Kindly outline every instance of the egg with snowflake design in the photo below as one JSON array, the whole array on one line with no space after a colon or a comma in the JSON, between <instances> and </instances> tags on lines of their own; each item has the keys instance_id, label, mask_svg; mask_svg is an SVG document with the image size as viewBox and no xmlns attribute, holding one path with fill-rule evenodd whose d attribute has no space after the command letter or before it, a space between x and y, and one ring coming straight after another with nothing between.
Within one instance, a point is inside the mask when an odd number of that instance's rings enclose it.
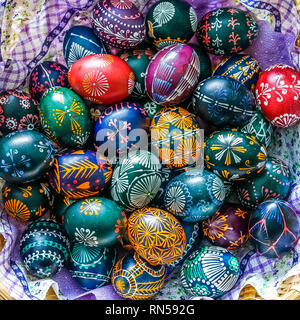
<instances>
[{"instance_id":1,"label":"egg with snowflake design","mask_svg":"<svg viewBox=\"0 0 300 320\"><path fill-rule=\"evenodd\" d=\"M68 68L61 64L57 62L53 61L43 61L34 68L31 73L29 79L29 91L32 97L38 101L40 101L44 93L50 88L58 86L65 87L69 87L68 78Z\"/></svg>"},{"instance_id":2,"label":"egg with snowflake design","mask_svg":"<svg viewBox=\"0 0 300 320\"><path fill-rule=\"evenodd\" d=\"M291 187L291 189L287 200L289 203L293 208L298 215L300 215L300 183L295 182Z\"/></svg>"},{"instance_id":3,"label":"egg with snowflake design","mask_svg":"<svg viewBox=\"0 0 300 320\"><path fill-rule=\"evenodd\" d=\"M238 198L243 206L247 208L255 208L261 203L270 198L277 199L286 199L289 194L292 181L289 168L285 162L278 158L272 157L268 157L264 167L259 174L250 176L250 177L242 181L237 182L237 192Z\"/></svg>"},{"instance_id":4,"label":"egg with snowflake design","mask_svg":"<svg viewBox=\"0 0 300 320\"><path fill-rule=\"evenodd\" d=\"M96 35L105 43L113 47L124 49L135 47L144 40L146 34L146 30L144 18L142 14L133 2L129 0L99 0L94 7L91 13L91 25Z\"/></svg>"},{"instance_id":5,"label":"egg with snowflake design","mask_svg":"<svg viewBox=\"0 0 300 320\"><path fill-rule=\"evenodd\" d=\"M40 127L40 123L38 109L38 104L36 100L31 97L31 95L25 92L17 90L8 90L0 93L0 131L2 135L5 135L15 131L26 130L35 130L39 131Z\"/></svg>"},{"instance_id":6,"label":"egg with snowflake design","mask_svg":"<svg viewBox=\"0 0 300 320\"><path fill-rule=\"evenodd\" d=\"M52 165L54 161L55 151L52 141L50 140L43 134L34 130L25 130L21 131L16 131L9 134L0 139L0 177L10 183L27 183L38 179L45 175Z\"/></svg>"},{"instance_id":7,"label":"egg with snowflake design","mask_svg":"<svg viewBox=\"0 0 300 320\"><path fill-rule=\"evenodd\" d=\"M52 218L56 220L58 222L62 224L63 222L65 212L68 207L77 200L76 199L72 199L66 196L56 195L54 200L52 214Z\"/></svg>"},{"instance_id":8,"label":"egg with snowflake design","mask_svg":"<svg viewBox=\"0 0 300 320\"><path fill-rule=\"evenodd\" d=\"M240 267L238 259L230 252L226 249L218 246L203 246L190 254L186 259L181 269L181 281L185 289L193 296L202 296L214 298L214 299L220 297L231 290L236 284L238 280L240 271Z\"/></svg>"},{"instance_id":9,"label":"egg with snowflake design","mask_svg":"<svg viewBox=\"0 0 300 320\"><path fill-rule=\"evenodd\" d=\"M291 127L300 121L300 72L293 67L283 64L277 64L271 66L262 72L256 85L256 95L257 101L261 108L262 112L265 117L273 126L283 128Z\"/></svg>"},{"instance_id":10,"label":"egg with snowflake design","mask_svg":"<svg viewBox=\"0 0 300 320\"><path fill-rule=\"evenodd\" d=\"M230 130L216 131L209 135L205 141L204 148L204 159L206 168L224 179L233 181L245 179L252 174L257 173L262 170L266 162L267 156L267 152L265 146L258 141L255 137L234 129Z\"/></svg>"},{"instance_id":11,"label":"egg with snowflake design","mask_svg":"<svg viewBox=\"0 0 300 320\"><path fill-rule=\"evenodd\" d=\"M215 75L200 82L193 93L192 100L193 112L206 122L217 127L222 127L226 126L239 127L246 125L255 114L256 105L255 98L251 91L247 87L237 80Z\"/></svg>"},{"instance_id":12,"label":"egg with snowflake design","mask_svg":"<svg viewBox=\"0 0 300 320\"><path fill-rule=\"evenodd\" d=\"M66 152L56 156L54 163L49 174L49 180L56 193L75 199L85 198L97 195L105 190L108 186L111 180L112 172L112 168L107 159L99 155L95 151L87 150L77 150L75 151Z\"/></svg>"},{"instance_id":13,"label":"egg with snowflake design","mask_svg":"<svg viewBox=\"0 0 300 320\"><path fill-rule=\"evenodd\" d=\"M228 203L224 203L220 209L213 215L207 219L202 222L203 231L204 235L213 245L223 247L229 250L233 250L242 248L246 243L248 239L248 224L251 213L249 210L245 210L242 206L234 204Z\"/></svg>"},{"instance_id":14,"label":"egg with snowflake design","mask_svg":"<svg viewBox=\"0 0 300 320\"><path fill-rule=\"evenodd\" d=\"M118 295L126 299L135 300L145 300L154 297L164 285L166 275L165 272L165 266L161 265L153 266L146 261L135 252L130 252L130 253L121 257L114 266L111 277L111 280L113 288Z\"/></svg>"},{"instance_id":15,"label":"egg with snowflake design","mask_svg":"<svg viewBox=\"0 0 300 320\"><path fill-rule=\"evenodd\" d=\"M217 55L226 55L241 52L250 46L257 37L259 29L256 19L248 12L237 8L223 7L225 8L220 8L207 12L198 23L196 34L199 43L207 52Z\"/></svg>"},{"instance_id":16,"label":"egg with snowflake design","mask_svg":"<svg viewBox=\"0 0 300 320\"><path fill-rule=\"evenodd\" d=\"M149 99L142 99L141 102L141 104L143 108L146 112L148 117L151 119L153 119L153 118L157 112L159 112L163 107L160 105L156 103Z\"/></svg>"},{"instance_id":17,"label":"egg with snowflake design","mask_svg":"<svg viewBox=\"0 0 300 320\"><path fill-rule=\"evenodd\" d=\"M162 49L156 53L148 65L145 78L146 92L150 99L163 106L174 106L186 100L192 93L196 87L200 76L200 62L198 56L191 46L184 44L175 44Z\"/></svg>"},{"instance_id":18,"label":"egg with snowflake design","mask_svg":"<svg viewBox=\"0 0 300 320\"><path fill-rule=\"evenodd\" d=\"M95 34L93 28L88 26L80 25L76 25L67 30L64 37L63 46L63 52L64 58L69 69L72 64L81 58L89 55L94 54L109 53L105 45Z\"/></svg>"},{"instance_id":19,"label":"egg with snowflake design","mask_svg":"<svg viewBox=\"0 0 300 320\"><path fill-rule=\"evenodd\" d=\"M39 219L29 224L23 233L20 240L20 258L27 271L32 275L42 279L50 278L57 274L61 269L67 265L70 252L70 245L68 237L61 225L53 220L49 219Z\"/></svg>"},{"instance_id":20,"label":"egg with snowflake design","mask_svg":"<svg viewBox=\"0 0 300 320\"><path fill-rule=\"evenodd\" d=\"M88 291L107 285L111 282L110 278L112 270L116 260L117 252L115 247L106 248L90 246L86 246L80 243L74 243L72 249L70 253L70 257L68 265L68 269L73 279L84 289Z\"/></svg>"},{"instance_id":21,"label":"egg with snowflake design","mask_svg":"<svg viewBox=\"0 0 300 320\"><path fill-rule=\"evenodd\" d=\"M193 222L204 220L214 214L222 205L226 194L224 185L220 177L210 171L197 169L192 169L184 172L171 179L166 188L164 196L164 205L165 209L176 216L180 221Z\"/></svg>"},{"instance_id":22,"label":"egg with snowflake design","mask_svg":"<svg viewBox=\"0 0 300 320\"><path fill-rule=\"evenodd\" d=\"M135 78L133 72L127 63L118 57L110 54L94 54L82 58L73 63L69 70L68 77L71 88L79 95L83 98L97 104L111 104L119 102L127 98L132 93L135 83Z\"/></svg>"},{"instance_id":23,"label":"egg with snowflake design","mask_svg":"<svg viewBox=\"0 0 300 320\"><path fill-rule=\"evenodd\" d=\"M293 249L296 245L299 239L300 231L299 221L296 213L290 205L289 203L283 200L270 199L260 204L252 213L249 222L249 238L257 253L269 258L281 258Z\"/></svg>"}]
</instances>

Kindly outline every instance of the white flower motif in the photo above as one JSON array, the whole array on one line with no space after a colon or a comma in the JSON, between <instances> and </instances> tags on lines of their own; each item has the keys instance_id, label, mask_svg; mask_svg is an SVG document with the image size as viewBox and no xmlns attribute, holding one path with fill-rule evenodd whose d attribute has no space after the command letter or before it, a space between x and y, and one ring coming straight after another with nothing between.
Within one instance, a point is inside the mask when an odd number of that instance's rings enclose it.
<instances>
[{"instance_id":1,"label":"white flower motif","mask_svg":"<svg viewBox=\"0 0 300 320\"><path fill-rule=\"evenodd\" d=\"M75 240L79 243L81 243L88 246L97 246L99 243L96 236L94 236L95 232L88 229L80 228L76 228L75 235Z\"/></svg>"}]
</instances>

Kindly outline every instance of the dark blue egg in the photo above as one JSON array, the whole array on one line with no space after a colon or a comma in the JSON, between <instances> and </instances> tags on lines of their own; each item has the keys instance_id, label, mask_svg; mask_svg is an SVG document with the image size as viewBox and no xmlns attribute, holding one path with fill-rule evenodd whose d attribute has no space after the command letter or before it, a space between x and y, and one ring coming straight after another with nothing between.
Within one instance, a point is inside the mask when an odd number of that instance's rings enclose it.
<instances>
[{"instance_id":1,"label":"dark blue egg","mask_svg":"<svg viewBox=\"0 0 300 320\"><path fill-rule=\"evenodd\" d=\"M83 57L93 54L97 54L108 53L108 51L106 47L103 43L95 34L92 28L87 26L83 26L79 25L80 26L74 26L68 30L65 34L63 45L63 52L66 63L69 69L73 63Z\"/></svg>"},{"instance_id":2,"label":"dark blue egg","mask_svg":"<svg viewBox=\"0 0 300 320\"><path fill-rule=\"evenodd\" d=\"M104 248L91 246L87 246L81 243L75 243L71 251L69 263L68 268L72 276L81 287L86 290L92 290L110 283L110 276L114 265L116 260L117 251L115 247L108 248Z\"/></svg>"},{"instance_id":3,"label":"dark blue egg","mask_svg":"<svg viewBox=\"0 0 300 320\"><path fill-rule=\"evenodd\" d=\"M23 233L20 242L20 257L26 268L29 273L40 278L46 278L54 276L57 273L65 266L68 260L70 252L70 245L69 240L62 226L58 223L50 219L42 219L31 223Z\"/></svg>"}]
</instances>

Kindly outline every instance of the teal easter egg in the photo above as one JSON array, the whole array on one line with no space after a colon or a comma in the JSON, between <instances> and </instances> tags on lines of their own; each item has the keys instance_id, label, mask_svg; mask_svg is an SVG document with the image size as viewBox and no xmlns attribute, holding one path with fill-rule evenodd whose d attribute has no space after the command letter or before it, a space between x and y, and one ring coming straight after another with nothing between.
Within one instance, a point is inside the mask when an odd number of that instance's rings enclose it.
<instances>
[{"instance_id":1,"label":"teal easter egg","mask_svg":"<svg viewBox=\"0 0 300 320\"><path fill-rule=\"evenodd\" d=\"M288 166L285 162L278 158L272 157L268 157L264 167L259 174L252 175L248 178L237 183L237 192L238 198L243 206L247 208L255 208L261 203L270 198L277 199L286 199L289 194L290 189L292 182L290 171Z\"/></svg>"},{"instance_id":2,"label":"teal easter egg","mask_svg":"<svg viewBox=\"0 0 300 320\"><path fill-rule=\"evenodd\" d=\"M90 113L83 100L74 92L71 89L62 87L54 87L47 90L42 97L40 104L39 111L42 129L55 142L65 148L80 148L84 146L90 136L91 128L91 118Z\"/></svg>"},{"instance_id":3,"label":"teal easter egg","mask_svg":"<svg viewBox=\"0 0 300 320\"><path fill-rule=\"evenodd\" d=\"M249 176L262 170L266 162L267 154L265 146L258 141L255 137L239 131L232 129L233 130L216 131L206 138L204 149L204 159L206 168L223 178L229 180L245 179Z\"/></svg>"},{"instance_id":4,"label":"teal easter egg","mask_svg":"<svg viewBox=\"0 0 300 320\"><path fill-rule=\"evenodd\" d=\"M239 276L240 268L238 259L226 249L218 246L204 246L191 253L184 263L181 269L181 281L185 289L193 296L201 296L210 297L215 299L223 295L232 289L237 282Z\"/></svg>"},{"instance_id":5,"label":"teal easter egg","mask_svg":"<svg viewBox=\"0 0 300 320\"><path fill-rule=\"evenodd\" d=\"M152 41L157 48L161 49L167 46L178 43L187 43L192 38L196 31L198 22L196 13L192 6L187 1L179 0L161 0L153 4L147 13L145 21L147 34L150 41Z\"/></svg>"},{"instance_id":6,"label":"teal easter egg","mask_svg":"<svg viewBox=\"0 0 300 320\"><path fill-rule=\"evenodd\" d=\"M112 270L116 260L117 252L116 248L113 247L109 248L96 247L86 246L80 243L74 243L74 244L70 253L70 257L68 265L68 269L73 279L84 289L88 291L104 286L110 283L110 278Z\"/></svg>"},{"instance_id":7,"label":"teal easter egg","mask_svg":"<svg viewBox=\"0 0 300 320\"><path fill-rule=\"evenodd\" d=\"M43 176L50 168L54 162L55 150L51 140L41 133L34 130L25 130L23 131L17 131L4 136L0 141L0 177L11 183L24 183L36 180Z\"/></svg>"},{"instance_id":8,"label":"teal easter egg","mask_svg":"<svg viewBox=\"0 0 300 320\"><path fill-rule=\"evenodd\" d=\"M63 223L64 215L67 209L70 205L76 201L75 199L72 199L68 197L60 195L56 195L54 200L53 207L52 215L54 219L58 222L62 224Z\"/></svg>"},{"instance_id":9,"label":"teal easter egg","mask_svg":"<svg viewBox=\"0 0 300 320\"><path fill-rule=\"evenodd\" d=\"M118 243L121 239L126 227L126 216L120 207L112 200L101 197L92 197L76 201L66 209L63 221L63 225L71 241L84 244L88 246L111 247Z\"/></svg>"},{"instance_id":10,"label":"teal easter egg","mask_svg":"<svg viewBox=\"0 0 300 320\"><path fill-rule=\"evenodd\" d=\"M160 105L151 100L148 99L140 101L143 108L146 112L148 117L152 120L155 115L155 114L159 112L163 107Z\"/></svg>"},{"instance_id":11,"label":"teal easter egg","mask_svg":"<svg viewBox=\"0 0 300 320\"><path fill-rule=\"evenodd\" d=\"M171 179L166 188L164 196L164 206L167 211L175 215L179 219L186 222L194 222L206 219L215 213L222 205L224 201L226 193L224 185L220 177L210 171L197 169L192 169L184 172Z\"/></svg>"}]
</instances>

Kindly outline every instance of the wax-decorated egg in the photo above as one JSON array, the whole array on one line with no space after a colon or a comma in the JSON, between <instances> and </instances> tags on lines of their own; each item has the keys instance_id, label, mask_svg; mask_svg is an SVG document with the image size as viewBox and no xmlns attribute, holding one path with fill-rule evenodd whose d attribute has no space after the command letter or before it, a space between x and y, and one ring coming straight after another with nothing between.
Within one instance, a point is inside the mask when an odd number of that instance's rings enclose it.
<instances>
[{"instance_id":1,"label":"wax-decorated egg","mask_svg":"<svg viewBox=\"0 0 300 320\"><path fill-rule=\"evenodd\" d=\"M135 47L144 40L146 33L146 29L143 15L138 9L132 1L128 0L117 1L115 0L99 0L92 10L91 17L91 24L95 32L100 39L108 45L114 47L123 49Z\"/></svg>"},{"instance_id":2,"label":"wax-decorated egg","mask_svg":"<svg viewBox=\"0 0 300 320\"><path fill-rule=\"evenodd\" d=\"M70 253L70 257L68 267L68 269L73 279L84 289L89 291L106 285L110 283L110 278L113 267L115 263L117 252L115 247L107 248L86 246L81 243L74 243L74 244Z\"/></svg>"},{"instance_id":3,"label":"wax-decorated egg","mask_svg":"<svg viewBox=\"0 0 300 320\"><path fill-rule=\"evenodd\" d=\"M209 55L203 48L196 44L192 44L192 43L188 45L193 48L197 55L199 59L200 63L200 72L199 81L203 80L211 76L212 74L212 66Z\"/></svg>"},{"instance_id":4,"label":"wax-decorated egg","mask_svg":"<svg viewBox=\"0 0 300 320\"><path fill-rule=\"evenodd\" d=\"M63 147L70 148L80 148L85 145L90 135L91 127L91 119L90 114L83 100L74 92L71 89L62 87L55 87L47 90L41 99L39 108L41 124L44 131L51 139Z\"/></svg>"},{"instance_id":5,"label":"wax-decorated egg","mask_svg":"<svg viewBox=\"0 0 300 320\"><path fill-rule=\"evenodd\" d=\"M61 270L67 263L70 251L70 245L68 237L61 225L53 220L49 219L41 219L31 222L22 235L20 242L20 257L26 268L29 273L39 278L51 278Z\"/></svg>"},{"instance_id":6,"label":"wax-decorated egg","mask_svg":"<svg viewBox=\"0 0 300 320\"><path fill-rule=\"evenodd\" d=\"M252 213L249 222L249 238L256 250L258 254L271 258L281 258L295 247L299 239L300 229L299 223L296 212L292 208L289 203L283 200L270 199L260 204Z\"/></svg>"},{"instance_id":7,"label":"wax-decorated egg","mask_svg":"<svg viewBox=\"0 0 300 320\"><path fill-rule=\"evenodd\" d=\"M122 210L114 201L103 197L92 197L79 200L70 205L65 212L63 221L63 225L71 241L81 243L88 246L110 247L115 245L119 241L121 241L122 236L125 231L127 221L125 213Z\"/></svg>"},{"instance_id":8,"label":"wax-decorated egg","mask_svg":"<svg viewBox=\"0 0 300 320\"><path fill-rule=\"evenodd\" d=\"M244 84L249 90L254 91L260 74L261 70L260 66L257 60L252 57L248 55L239 54L235 54L230 57L223 60L217 67L214 72L214 75L219 75L232 78L237 80Z\"/></svg>"},{"instance_id":9,"label":"wax-decorated egg","mask_svg":"<svg viewBox=\"0 0 300 320\"><path fill-rule=\"evenodd\" d=\"M229 180L233 180L244 179L251 174L259 172L264 167L267 156L267 152L265 146L259 142L255 137L239 131L232 129L233 130L216 131L206 138L204 152L204 157L206 168L223 178Z\"/></svg>"},{"instance_id":10,"label":"wax-decorated egg","mask_svg":"<svg viewBox=\"0 0 300 320\"><path fill-rule=\"evenodd\" d=\"M240 129L243 132L250 135L255 136L257 140L258 140L268 148L271 142L272 137L273 133L273 128L270 122L267 121L260 110L257 109L254 115L247 124Z\"/></svg>"},{"instance_id":11,"label":"wax-decorated egg","mask_svg":"<svg viewBox=\"0 0 300 320\"><path fill-rule=\"evenodd\" d=\"M172 263L182 256L186 247L186 236L183 227L175 217L170 213L164 210L158 208L144 207L133 212L128 219L128 237L133 248L138 254L152 265L162 265Z\"/></svg>"},{"instance_id":12,"label":"wax-decorated egg","mask_svg":"<svg viewBox=\"0 0 300 320\"><path fill-rule=\"evenodd\" d=\"M94 54L109 53L105 45L95 34L93 28L86 26L82 25L78 25L70 28L65 34L63 44L63 54L68 68L70 68L72 64L81 58L89 55Z\"/></svg>"},{"instance_id":13,"label":"wax-decorated egg","mask_svg":"<svg viewBox=\"0 0 300 320\"><path fill-rule=\"evenodd\" d=\"M207 219L202 222L203 231L204 235L213 245L223 247L229 250L233 250L238 249L244 246L248 239L248 224L251 212L249 210L245 210L242 206L228 203L224 203L220 209L213 215Z\"/></svg>"},{"instance_id":14,"label":"wax-decorated egg","mask_svg":"<svg viewBox=\"0 0 300 320\"><path fill-rule=\"evenodd\" d=\"M173 169L178 169L193 165L199 161L201 157L201 152L203 143L202 132L194 115L182 107L165 107L156 113L151 122L150 130L151 134L151 141L153 150L162 161L162 163Z\"/></svg>"},{"instance_id":15,"label":"wax-decorated egg","mask_svg":"<svg viewBox=\"0 0 300 320\"><path fill-rule=\"evenodd\" d=\"M237 8L218 8L205 14L199 22L196 33L199 44L204 47L207 52L217 55L224 55L241 52L250 46L256 38L258 34L258 25L254 17L247 12Z\"/></svg>"},{"instance_id":16,"label":"wax-decorated egg","mask_svg":"<svg viewBox=\"0 0 300 320\"><path fill-rule=\"evenodd\" d=\"M95 122L94 137L94 144L100 153L104 153L104 149L108 148L107 156L109 160L113 161L112 159L117 159L122 156L127 154L129 151L137 149L140 138L136 133L140 130L147 130L149 125L149 120L147 119L147 115L143 107L139 103L124 101L123 102L117 103L108 107L103 111Z\"/></svg>"},{"instance_id":17,"label":"wax-decorated egg","mask_svg":"<svg viewBox=\"0 0 300 320\"><path fill-rule=\"evenodd\" d=\"M114 266L111 277L111 282L116 293L122 297L133 300L143 300L148 299L156 295L162 287L165 281L165 267L161 265L154 266L150 264L142 258L135 252L131 252L125 256L121 257Z\"/></svg>"},{"instance_id":18,"label":"wax-decorated egg","mask_svg":"<svg viewBox=\"0 0 300 320\"><path fill-rule=\"evenodd\" d=\"M153 119L153 118L157 112L159 112L163 107L160 105L149 99L148 99L140 101L143 108L146 112L148 117L151 119Z\"/></svg>"},{"instance_id":19,"label":"wax-decorated egg","mask_svg":"<svg viewBox=\"0 0 300 320\"><path fill-rule=\"evenodd\" d=\"M0 132L4 135L8 134L14 131L27 130L40 130L40 124L37 101L31 97L31 95L21 91L15 90L11 90L0 93Z\"/></svg>"},{"instance_id":20,"label":"wax-decorated egg","mask_svg":"<svg viewBox=\"0 0 300 320\"><path fill-rule=\"evenodd\" d=\"M153 4L147 13L145 21L148 35L150 41L153 41L154 45L161 49L167 46L178 43L187 43L192 38L196 31L198 22L196 13L192 6L187 1L181 0L160 0Z\"/></svg>"},{"instance_id":21,"label":"wax-decorated egg","mask_svg":"<svg viewBox=\"0 0 300 320\"><path fill-rule=\"evenodd\" d=\"M193 222L204 220L214 214L221 206L225 198L225 190L224 185L220 177L210 171L197 169L192 169L184 172L171 179L166 188L164 196L164 206L167 211L175 215L180 221Z\"/></svg>"},{"instance_id":22,"label":"wax-decorated egg","mask_svg":"<svg viewBox=\"0 0 300 320\"><path fill-rule=\"evenodd\" d=\"M5 209L8 214L20 221L26 222L30 222L38 219L52 210L54 200L54 196L47 181L35 181L27 184L18 184L10 183L6 182L3 187L2 191L2 195L3 203Z\"/></svg>"},{"instance_id":23,"label":"wax-decorated egg","mask_svg":"<svg viewBox=\"0 0 300 320\"><path fill-rule=\"evenodd\" d=\"M148 97L145 88L145 77L147 68L156 51L150 48L142 49L137 48L133 49L123 52L119 57L126 62L130 67L134 73L135 79L135 85L131 95L132 98L140 99L143 98Z\"/></svg>"},{"instance_id":24,"label":"wax-decorated egg","mask_svg":"<svg viewBox=\"0 0 300 320\"><path fill-rule=\"evenodd\" d=\"M198 56L191 46L184 44L176 44L167 47L157 52L148 65L145 78L146 92L150 99L163 106L174 106L184 101L190 96L197 85L200 74L200 64Z\"/></svg>"},{"instance_id":25,"label":"wax-decorated egg","mask_svg":"<svg viewBox=\"0 0 300 320\"><path fill-rule=\"evenodd\" d=\"M237 192L238 198L243 206L247 208L255 208L261 203L268 199L272 198L277 199L285 199L289 194L290 189L292 181L289 168L285 162L278 158L272 157L268 157L264 167L259 174L252 175L244 180L237 183Z\"/></svg>"},{"instance_id":26,"label":"wax-decorated egg","mask_svg":"<svg viewBox=\"0 0 300 320\"><path fill-rule=\"evenodd\" d=\"M58 222L62 224L63 222L65 212L68 207L77 200L76 199L72 199L66 196L58 195L56 195L54 200L52 214L53 218Z\"/></svg>"},{"instance_id":27,"label":"wax-decorated egg","mask_svg":"<svg viewBox=\"0 0 300 320\"><path fill-rule=\"evenodd\" d=\"M183 265L184 261L190 253L199 248L201 244L203 237L203 233L202 226L201 222L186 222L182 221L181 224L184 230L186 237L186 248L183 253L182 256L173 262L169 264L165 265L167 275L169 275L176 269Z\"/></svg>"},{"instance_id":28,"label":"wax-decorated egg","mask_svg":"<svg viewBox=\"0 0 300 320\"><path fill-rule=\"evenodd\" d=\"M278 64L271 66L261 73L257 83L255 92L256 94L257 101L261 108L263 114L268 121L270 121L273 126L284 128L295 125L300 119L300 72L290 66L282 64Z\"/></svg>"},{"instance_id":29,"label":"wax-decorated egg","mask_svg":"<svg viewBox=\"0 0 300 320\"><path fill-rule=\"evenodd\" d=\"M0 177L11 183L24 183L36 180L44 175L51 167L54 161L55 150L51 141L43 134L34 130L24 130L22 131L15 131L1 138L0 143Z\"/></svg>"},{"instance_id":30,"label":"wax-decorated egg","mask_svg":"<svg viewBox=\"0 0 300 320\"><path fill-rule=\"evenodd\" d=\"M69 87L68 78L68 68L61 64L53 61L44 61L36 66L32 71L29 80L29 91L32 97L38 101L40 101L44 93L50 88L58 86L63 87Z\"/></svg>"},{"instance_id":31,"label":"wax-decorated egg","mask_svg":"<svg viewBox=\"0 0 300 320\"><path fill-rule=\"evenodd\" d=\"M246 125L253 116L256 105L254 96L250 90L240 82L232 78L228 78L221 76L212 76L200 82L193 93L192 100L194 113L198 115L203 120L218 127L231 126L238 127Z\"/></svg>"},{"instance_id":32,"label":"wax-decorated egg","mask_svg":"<svg viewBox=\"0 0 300 320\"><path fill-rule=\"evenodd\" d=\"M185 289L193 296L204 296L213 298L217 298L223 295L232 289L237 282L239 276L240 268L239 262L235 256L226 249L218 246L204 246L191 253L184 263L181 269L181 281Z\"/></svg>"},{"instance_id":33,"label":"wax-decorated egg","mask_svg":"<svg viewBox=\"0 0 300 320\"><path fill-rule=\"evenodd\" d=\"M158 158L150 152L145 150L141 150L137 152L133 151L129 152L127 156L121 159L114 169L112 177L111 188L111 195L113 200L127 212L131 212L137 209L147 206L156 195L159 190L161 183L161 165Z\"/></svg>"},{"instance_id":34,"label":"wax-decorated egg","mask_svg":"<svg viewBox=\"0 0 300 320\"><path fill-rule=\"evenodd\" d=\"M288 198L288 200L287 200L297 214L300 215L300 183L298 182L299 183L294 183L291 188Z\"/></svg>"},{"instance_id":35,"label":"wax-decorated egg","mask_svg":"<svg viewBox=\"0 0 300 320\"><path fill-rule=\"evenodd\" d=\"M82 58L73 63L68 74L69 83L74 91L83 98L89 100L94 103L101 104L112 104L126 99L133 91L135 83L135 78L133 72L127 63L118 57L108 54L94 54Z\"/></svg>"},{"instance_id":36,"label":"wax-decorated egg","mask_svg":"<svg viewBox=\"0 0 300 320\"><path fill-rule=\"evenodd\" d=\"M49 180L53 188L57 193L73 199L88 198L87 197L95 196L104 190L109 184L112 174L112 169L110 164L105 157L97 155L95 151L87 150L77 150L75 151L67 152L57 155L54 161L54 163L49 174Z\"/></svg>"}]
</instances>

